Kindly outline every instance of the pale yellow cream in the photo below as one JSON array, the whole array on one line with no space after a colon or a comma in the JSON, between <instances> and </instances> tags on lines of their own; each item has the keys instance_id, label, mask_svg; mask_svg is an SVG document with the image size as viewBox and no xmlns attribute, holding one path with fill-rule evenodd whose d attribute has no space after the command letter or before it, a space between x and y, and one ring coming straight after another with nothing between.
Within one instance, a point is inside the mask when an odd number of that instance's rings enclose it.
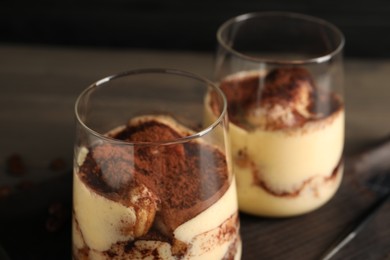
<instances>
[{"instance_id":1,"label":"pale yellow cream","mask_svg":"<svg viewBox=\"0 0 390 260\"><path fill-rule=\"evenodd\" d=\"M344 142L344 111L340 110L323 119L308 121L303 127L278 130L267 130L258 128L249 131L229 122L229 133L233 158L233 166L237 184L239 207L241 211L255 215L279 217L299 215L316 209L328 201L336 192L341 182L343 169L341 160ZM205 108L206 122L211 122L215 120L215 116L210 106L210 99L208 96L205 101ZM263 185L267 186L266 190Z\"/></svg>"}]
</instances>

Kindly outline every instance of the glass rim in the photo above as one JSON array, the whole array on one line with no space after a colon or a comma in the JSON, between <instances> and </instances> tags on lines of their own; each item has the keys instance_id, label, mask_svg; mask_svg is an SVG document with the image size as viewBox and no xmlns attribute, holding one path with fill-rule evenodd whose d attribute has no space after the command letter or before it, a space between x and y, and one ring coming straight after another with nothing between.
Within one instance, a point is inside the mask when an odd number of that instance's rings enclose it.
<instances>
[{"instance_id":1,"label":"glass rim","mask_svg":"<svg viewBox=\"0 0 390 260\"><path fill-rule=\"evenodd\" d=\"M282 11L266 11L264 12L253 12L241 14L231 18L222 23L219 27L216 34L218 43L226 50L238 57L249 61L273 64L298 64L321 63L328 61L343 50L345 43L345 39L344 35L340 29L332 23L321 18L309 15L294 12ZM268 16L281 17L297 19L304 21L318 24L328 28L336 35L340 38L340 41L335 48L324 55L312 58L305 59L287 60L276 60L268 58L264 58L254 57L246 55L241 52L236 50L228 45L222 36L223 32L227 29L232 25L239 22L253 18L267 17Z\"/></svg>"},{"instance_id":2,"label":"glass rim","mask_svg":"<svg viewBox=\"0 0 390 260\"><path fill-rule=\"evenodd\" d=\"M103 78L91 84L81 92L77 98L74 106L74 110L77 122L88 132L92 135L107 142L116 144L133 146L138 145L144 145L148 146L155 145L167 145L184 143L196 139L200 138L210 132L220 124L224 119L227 113L227 100L221 89L220 89L211 81L206 78L194 73L178 69L164 68L143 68L141 69L134 69L121 72ZM199 131L194 131L191 129L194 133L190 135L170 140L158 141L126 141L113 138L98 132L91 128L83 121L79 112L80 104L85 95L92 92L96 89L103 86L107 83L116 79L122 78L134 75L140 75L142 74L162 74L180 76L184 78L188 78L202 82L208 87L210 87L218 93L222 101L222 109L218 116L213 122L213 123L203 128Z\"/></svg>"}]
</instances>

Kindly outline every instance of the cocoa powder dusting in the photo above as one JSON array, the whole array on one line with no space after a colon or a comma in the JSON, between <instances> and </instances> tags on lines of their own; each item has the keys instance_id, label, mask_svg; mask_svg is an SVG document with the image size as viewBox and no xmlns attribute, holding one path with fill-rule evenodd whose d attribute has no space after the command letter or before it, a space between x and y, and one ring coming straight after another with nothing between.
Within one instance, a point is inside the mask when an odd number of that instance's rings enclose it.
<instances>
[{"instance_id":1,"label":"cocoa powder dusting","mask_svg":"<svg viewBox=\"0 0 390 260\"><path fill-rule=\"evenodd\" d=\"M141 183L160 199L159 211L155 220L160 228L159 232L169 237L173 237L172 233L175 228L203 211L213 204L224 194L228 187L228 171L224 154L213 146L195 141L190 141L182 143L165 145L142 144L131 146L133 145L102 144L89 148L89 152L78 173L81 179L92 189L104 196L124 203L132 187ZM185 135L170 126L158 121L150 120L134 125L130 125L112 137L117 139L134 142L148 142L179 139Z\"/></svg>"},{"instance_id":2,"label":"cocoa powder dusting","mask_svg":"<svg viewBox=\"0 0 390 260\"><path fill-rule=\"evenodd\" d=\"M228 104L227 108L230 121L238 125L242 125L241 118L245 110L248 105L253 103L256 99L260 90L262 78L259 75L256 74L252 75L247 75L249 76L235 78L222 81L219 86L224 93ZM215 114L221 109L217 107L217 103L214 97L212 95L211 102L211 107L215 107L213 110Z\"/></svg>"},{"instance_id":3,"label":"cocoa powder dusting","mask_svg":"<svg viewBox=\"0 0 390 260\"><path fill-rule=\"evenodd\" d=\"M291 67L293 68L276 69L269 72L266 77L264 87L262 91L262 99L274 99L270 102L293 102L296 100L300 86L303 84L307 84L309 87L308 91L310 92L310 99L313 99L315 90L315 84L310 74L306 69L297 67Z\"/></svg>"},{"instance_id":4,"label":"cocoa powder dusting","mask_svg":"<svg viewBox=\"0 0 390 260\"><path fill-rule=\"evenodd\" d=\"M286 67L273 69L264 75L260 73L249 73L245 75L232 76L220 82L220 87L225 94L228 104L228 108L229 120L236 125L249 130L253 127L251 122L248 122L248 115L252 113L259 113L259 108L263 110L262 114L257 116L263 117L262 123L262 127L269 130L276 130L294 127L300 127L308 121L315 120L325 117L341 109L343 103L333 94L329 95L321 92L317 87L309 71L301 67ZM211 96L210 106L216 115L218 110L214 94Z\"/></svg>"}]
</instances>

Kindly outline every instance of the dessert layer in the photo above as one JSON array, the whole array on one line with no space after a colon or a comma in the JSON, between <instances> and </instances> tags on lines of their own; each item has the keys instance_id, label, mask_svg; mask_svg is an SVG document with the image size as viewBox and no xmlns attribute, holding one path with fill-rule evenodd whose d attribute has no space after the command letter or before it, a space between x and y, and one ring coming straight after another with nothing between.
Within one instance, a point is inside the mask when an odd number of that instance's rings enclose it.
<instances>
[{"instance_id":1,"label":"dessert layer","mask_svg":"<svg viewBox=\"0 0 390 260\"><path fill-rule=\"evenodd\" d=\"M114 243L106 250L100 250L88 247L84 236L76 219L76 213L74 216L73 233L74 253L80 256L88 257L88 259L144 259L150 257L155 259L240 259L241 253L241 241L239 235L239 222L237 209L236 190L236 186L233 182L227 191L219 201L193 219L178 227L175 231L174 240L172 241L160 235L151 233L133 241L126 241ZM178 254L178 249L182 249L185 248L185 253Z\"/></svg>"},{"instance_id":2,"label":"dessert layer","mask_svg":"<svg viewBox=\"0 0 390 260\"><path fill-rule=\"evenodd\" d=\"M248 213L271 216L285 216L301 214L316 208L328 201L338 188L342 175L342 156L344 141L344 108L341 98L333 92L325 92L316 86L308 71L302 68L281 68L266 72L244 72L230 76L219 85L226 94L228 102L230 124L229 131L234 164L234 168L237 184L240 209ZM207 123L216 119L216 106L211 92L206 99L205 106Z\"/></svg>"},{"instance_id":3,"label":"dessert layer","mask_svg":"<svg viewBox=\"0 0 390 260\"><path fill-rule=\"evenodd\" d=\"M240 176L237 188L238 188L238 197L240 210L247 213L257 215L272 217L284 217L300 215L314 210L322 206L332 198L338 189L342 179L343 169L343 165L341 165L328 177L320 176L316 176L301 184L296 190L283 193L275 193L273 191L258 185L254 185L254 182L251 168L241 168L235 172L240 175Z\"/></svg>"},{"instance_id":4,"label":"dessert layer","mask_svg":"<svg viewBox=\"0 0 390 260\"><path fill-rule=\"evenodd\" d=\"M242 72L228 77L220 83L220 87L227 96L229 120L234 124L249 131L253 129L259 128L271 130L275 130L300 127L309 121L320 119L328 116L338 110L342 109L342 102L336 95L322 91L315 85L310 73L306 69L299 67L288 67L286 68L278 68L268 72L260 71ZM215 103L210 105L215 108Z\"/></svg>"},{"instance_id":5,"label":"dessert layer","mask_svg":"<svg viewBox=\"0 0 390 260\"><path fill-rule=\"evenodd\" d=\"M190 135L191 131L179 125L170 118L160 116L135 118L126 126L120 127L109 133L110 137L138 144L134 145L106 142L98 143L91 147L79 149L74 179L74 219L73 230L75 254L86 254L92 259L99 259L104 255L134 255L146 253L149 249L158 251L160 256L169 255L168 260L173 257L212 255L235 255L240 244L235 182L229 175L225 154L217 148L202 141L188 141L175 143L155 144L162 141L171 141ZM216 217L206 212L218 213ZM208 249L206 245L215 245Z\"/></svg>"},{"instance_id":6,"label":"dessert layer","mask_svg":"<svg viewBox=\"0 0 390 260\"><path fill-rule=\"evenodd\" d=\"M248 167L257 169L251 175L265 182L276 191L289 191L293 190L302 183L315 176L322 176L326 177L330 176L339 163L342 157L344 141L344 113L340 111L329 117L319 120L309 122L300 128L296 128L285 131L271 131L259 129L248 132L237 126L232 124L230 126L230 133L233 155L233 161L241 168ZM236 172L237 178L241 177L240 173Z\"/></svg>"}]
</instances>

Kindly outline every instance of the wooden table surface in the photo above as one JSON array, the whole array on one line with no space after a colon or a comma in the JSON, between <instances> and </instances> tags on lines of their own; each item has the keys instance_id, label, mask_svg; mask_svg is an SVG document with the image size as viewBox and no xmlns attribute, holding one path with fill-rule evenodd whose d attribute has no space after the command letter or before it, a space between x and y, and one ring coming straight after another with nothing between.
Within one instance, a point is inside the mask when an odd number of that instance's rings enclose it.
<instances>
[{"instance_id":1,"label":"wooden table surface","mask_svg":"<svg viewBox=\"0 0 390 260\"><path fill-rule=\"evenodd\" d=\"M0 243L12 259L70 259L70 241L71 177L74 130L74 118L73 107L76 97L85 87L98 79L124 70L146 67L162 67L177 68L194 72L212 79L213 63L213 53L202 53L121 49L91 49L0 45L0 239ZM320 209L308 214L294 218L272 219L241 215L241 232L243 240L243 259L316 259L349 223L375 200L375 195L364 188L362 180L370 173L357 173L351 169L354 155L390 136L390 60L373 60L345 59L346 82L345 87L347 112L345 153L347 160L347 169L340 189L332 200ZM383 209L361 233L333 259L390 259L390 202ZM9 175L6 170L6 160L13 154L19 154L25 164L25 172L19 176ZM54 171L47 166L56 158L63 158L67 167ZM47 227L48 220L55 218L62 224L55 228ZM63 218L50 211L58 201Z\"/></svg>"}]
</instances>

